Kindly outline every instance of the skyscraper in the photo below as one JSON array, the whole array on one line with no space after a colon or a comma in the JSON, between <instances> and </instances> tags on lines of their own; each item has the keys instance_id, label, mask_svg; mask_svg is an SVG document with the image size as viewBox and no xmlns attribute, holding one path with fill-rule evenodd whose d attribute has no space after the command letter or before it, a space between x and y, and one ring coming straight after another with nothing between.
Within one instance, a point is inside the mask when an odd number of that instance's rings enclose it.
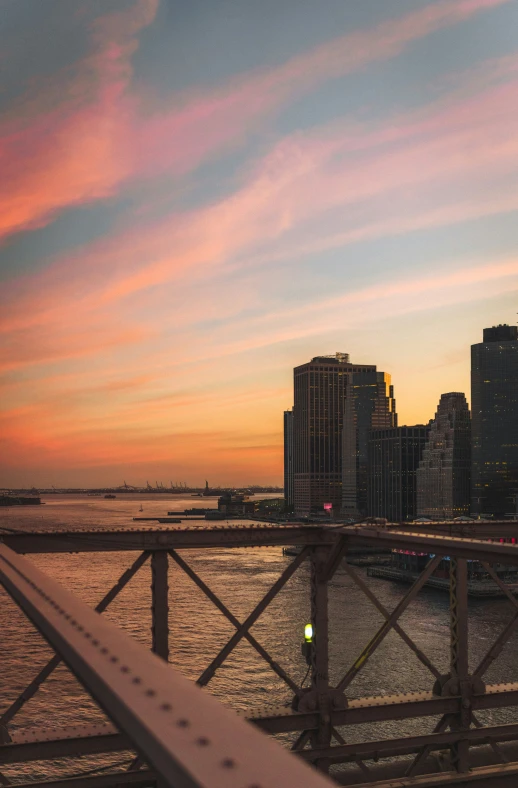
<instances>
[{"instance_id":1,"label":"skyscraper","mask_svg":"<svg viewBox=\"0 0 518 788\"><path fill-rule=\"evenodd\" d=\"M292 410L284 411L284 485L285 509L289 512L293 507L294 503L293 474L293 419L294 415Z\"/></svg>"},{"instance_id":2,"label":"skyscraper","mask_svg":"<svg viewBox=\"0 0 518 788\"><path fill-rule=\"evenodd\" d=\"M469 408L464 393L453 392L441 395L435 418L431 425L429 434L417 472L417 515L440 519L451 519L456 516L468 514L470 509L470 471L471 449L471 429Z\"/></svg>"},{"instance_id":3,"label":"skyscraper","mask_svg":"<svg viewBox=\"0 0 518 788\"><path fill-rule=\"evenodd\" d=\"M385 429L397 426L397 418L393 388L389 374L376 370L375 366L364 366L352 369L347 383L343 430L343 463L342 514L351 517L360 517L367 513L368 446L370 429Z\"/></svg>"},{"instance_id":4,"label":"skyscraper","mask_svg":"<svg viewBox=\"0 0 518 788\"><path fill-rule=\"evenodd\" d=\"M429 425L414 425L372 430L369 434L368 451L368 515L375 517L383 517L392 522L400 522L413 519L416 515L416 474L426 443L430 427Z\"/></svg>"},{"instance_id":5,"label":"skyscraper","mask_svg":"<svg viewBox=\"0 0 518 788\"><path fill-rule=\"evenodd\" d=\"M334 510L339 510L342 496L342 437L343 417L347 380L351 367L348 354L336 352L336 356L315 357L309 362L294 368L294 433L293 437L294 507L297 514L306 515L322 511L325 503L331 504Z\"/></svg>"},{"instance_id":6,"label":"skyscraper","mask_svg":"<svg viewBox=\"0 0 518 788\"><path fill-rule=\"evenodd\" d=\"M336 352L335 356L320 356L294 369L294 454L294 507L297 514L323 512L325 504L331 504L334 512L338 512L342 506L342 489L344 478L355 507L359 499L366 509L367 432L374 426L394 426L396 420L390 376L377 372L374 365L351 364L348 354ZM346 422L351 433L347 441L344 433ZM347 461L347 474L344 476L345 464Z\"/></svg>"},{"instance_id":7,"label":"skyscraper","mask_svg":"<svg viewBox=\"0 0 518 788\"><path fill-rule=\"evenodd\" d=\"M518 330L516 326L501 325L483 330L483 342L471 346L472 452L472 512L490 514L497 517L516 511L515 497L518 493Z\"/></svg>"}]
</instances>

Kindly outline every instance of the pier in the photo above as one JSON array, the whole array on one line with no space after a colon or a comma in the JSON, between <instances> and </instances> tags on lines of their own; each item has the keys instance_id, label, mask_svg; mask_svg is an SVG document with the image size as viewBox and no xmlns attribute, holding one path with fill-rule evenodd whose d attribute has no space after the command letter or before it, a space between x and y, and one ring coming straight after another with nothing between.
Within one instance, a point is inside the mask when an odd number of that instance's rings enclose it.
<instances>
[{"instance_id":1,"label":"pier","mask_svg":"<svg viewBox=\"0 0 518 788\"><path fill-rule=\"evenodd\" d=\"M483 725L479 712L518 706L518 682L486 683L486 672L518 627L518 601L496 572L495 565L518 566L518 545L499 538L518 539L518 520L501 523L449 523L418 526L389 525L264 525L126 529L37 530L0 533L0 582L54 650L55 655L0 715L0 771L14 764L77 757L84 754L130 751L135 757L129 770L43 782L33 779L29 785L68 788L113 788L126 785L180 788L321 788L335 784L380 788L432 788L450 785L478 788L503 788L518 784L518 723ZM296 546L300 549L245 619L239 620L189 564L183 551L269 546ZM234 632L193 683L175 669L169 641L169 588L171 566L186 574L232 625ZM311 627L302 648L308 664L310 684L303 688L286 667L277 663L253 634L251 628L288 581L306 562L311 568L307 591L311 609ZM329 637L328 587L340 565L379 611L383 622L333 687L329 680ZM239 643L245 640L286 685L286 705L251 709L238 716L201 689L209 683ZM109 717L109 724L17 731L16 716L63 661ZM127 569L92 610L37 568L27 556L42 553L114 552L129 552ZM449 672L443 675L401 625L401 617L445 556L449 557ZM469 670L467 564L471 560L481 561L509 603L510 619L478 665ZM358 571L347 562L348 551L360 548L419 550L429 555L426 566L392 611L387 609ZM380 670L376 697L349 697L349 687L391 631L397 634L431 675L427 692L410 687L399 695L384 694L384 670ZM101 615L147 561L151 564L152 582L150 598L153 649L149 651ZM346 730L363 723L389 721L395 734L400 723L401 733L388 738L350 742ZM415 719L430 719L430 733L411 735L405 723ZM291 733L291 752L272 737ZM0 782L7 786L9 779L0 773Z\"/></svg>"}]
</instances>

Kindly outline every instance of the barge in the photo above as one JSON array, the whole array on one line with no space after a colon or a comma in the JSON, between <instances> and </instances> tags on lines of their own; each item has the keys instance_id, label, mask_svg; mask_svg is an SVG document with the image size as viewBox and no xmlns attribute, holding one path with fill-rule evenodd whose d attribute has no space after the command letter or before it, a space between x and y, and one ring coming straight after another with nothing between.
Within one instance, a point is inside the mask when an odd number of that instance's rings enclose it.
<instances>
[{"instance_id":1,"label":"barge","mask_svg":"<svg viewBox=\"0 0 518 788\"><path fill-rule=\"evenodd\" d=\"M406 583L412 583L421 575L432 555L427 553L422 553L406 550L393 550L390 565L386 566L369 566L367 570L368 576ZM479 561L467 560L468 576L468 596L480 598L496 598L506 596ZM426 586L448 591L450 587L450 557L445 556L435 571L426 582ZM513 594L518 595L518 569L512 567L496 564L493 568L499 578Z\"/></svg>"}]
</instances>

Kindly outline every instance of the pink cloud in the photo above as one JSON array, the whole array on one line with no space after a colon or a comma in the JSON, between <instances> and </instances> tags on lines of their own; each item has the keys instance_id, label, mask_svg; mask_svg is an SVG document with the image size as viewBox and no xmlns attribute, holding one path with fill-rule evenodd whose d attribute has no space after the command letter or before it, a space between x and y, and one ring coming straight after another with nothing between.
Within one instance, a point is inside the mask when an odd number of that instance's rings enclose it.
<instances>
[{"instance_id":1,"label":"pink cloud","mask_svg":"<svg viewBox=\"0 0 518 788\"><path fill-rule=\"evenodd\" d=\"M130 59L137 46L137 35L141 28L150 24L158 6L158 0L136 0L126 11L97 19L92 32L92 53L75 65L72 83L67 73L58 76L53 83L38 85L37 92L26 97L25 103L15 106L0 125L0 166L2 170L2 182L0 188L0 238L12 232L45 224L63 207L106 197L114 193L116 186L132 173L132 160L125 133L133 113L132 102L126 92L131 79Z\"/></svg>"},{"instance_id":2,"label":"pink cloud","mask_svg":"<svg viewBox=\"0 0 518 788\"><path fill-rule=\"evenodd\" d=\"M219 297L196 294L196 282L248 265L258 271L265 265L372 238L443 225L518 208L518 190L515 184L518 147L518 119L513 109L518 101L518 81L513 81L466 100L446 111L443 101L426 112L400 116L382 130L340 124L286 138L248 174L248 179L236 193L211 206L135 228L81 250L71 260L68 255L31 279L19 278L6 286L6 302L0 315L0 331L12 335L4 363L13 363L18 350L23 348L23 363L81 355L83 343L73 340L78 319L85 328L84 344L89 326L123 344L155 333L180 329L204 316L221 314L221 303L227 318L243 304L241 292L229 301L223 288ZM193 300L176 301L174 310L167 309L168 291L157 313L159 294L151 288L173 282L176 288L193 287ZM130 299L147 292L147 317L137 317L139 303ZM125 326L114 328L113 309L125 315Z\"/></svg>"},{"instance_id":3,"label":"pink cloud","mask_svg":"<svg viewBox=\"0 0 518 788\"><path fill-rule=\"evenodd\" d=\"M4 172L0 196L0 238L12 232L45 224L63 207L106 198L118 192L125 181L161 173L167 168L173 173L186 172L217 151L241 140L261 119L286 102L314 88L322 82L356 71L374 62L396 56L410 43L448 25L456 24L477 13L502 5L510 0L442 0L398 19L386 21L374 28L346 34L277 66L240 76L221 88L192 95L171 97L171 106L150 112L142 105L139 94L131 91L131 57L138 45L138 32L153 21L159 0L136 0L129 10L98 19L92 34L93 53L75 66L76 80L58 95L56 87L39 86L40 96L31 98L0 126L0 164Z\"/></svg>"}]
</instances>

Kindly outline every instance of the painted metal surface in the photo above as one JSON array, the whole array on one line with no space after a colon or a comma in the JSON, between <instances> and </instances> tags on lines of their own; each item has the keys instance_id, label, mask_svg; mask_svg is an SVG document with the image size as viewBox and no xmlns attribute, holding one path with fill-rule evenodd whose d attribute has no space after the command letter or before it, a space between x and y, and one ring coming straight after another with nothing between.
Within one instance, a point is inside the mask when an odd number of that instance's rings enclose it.
<instances>
[{"instance_id":1,"label":"painted metal surface","mask_svg":"<svg viewBox=\"0 0 518 788\"><path fill-rule=\"evenodd\" d=\"M483 539L491 526L518 537L518 523L476 525L434 524L434 534L398 526L289 526L267 525L137 530L42 532L3 535L0 547L0 580L58 653L0 718L0 764L130 749L138 754L133 771L52 782L52 786L104 788L127 784L253 788L330 784L300 762L306 759L324 772L337 763L351 764L355 785L399 786L481 785L516 785L518 763L507 764L509 748L518 742L518 725L483 726L477 718L477 711L518 705L518 684L484 685L483 676L518 626L518 601L492 568L492 563L518 565L518 545ZM299 756L285 752L168 666L168 561L169 555L234 626L235 633L197 680L206 685L242 639L246 640L293 692L292 707L271 707L241 715L268 734L296 733L292 747ZM96 608L102 612L147 559L151 558L152 654L67 593L16 553L109 551L114 550L142 551ZM270 545L299 545L302 549L246 619L240 622L185 561L179 550ZM310 645L310 687L302 689L251 634L250 629L284 585L307 559L311 565L309 594L314 637ZM11 727L12 719L62 659L67 663L112 720L115 725L29 733L24 740ZM334 688L329 684L327 586L340 564L382 615L384 621ZM399 619L445 554L450 557L450 673L444 677L400 625ZM430 671L430 691L369 698L346 698L348 687L392 629ZM512 606L513 615L471 676L468 669L466 562L467 558L481 560ZM359 574L346 563L348 549L359 545L427 551L433 558L393 611L387 610ZM434 731L428 734L349 744L342 728L367 722L404 720L440 716ZM422 774L435 769L430 754L445 747L449 753L448 774ZM404 760L382 764L377 760L387 757ZM469 528L469 536L457 535L460 528Z\"/></svg>"}]
</instances>

